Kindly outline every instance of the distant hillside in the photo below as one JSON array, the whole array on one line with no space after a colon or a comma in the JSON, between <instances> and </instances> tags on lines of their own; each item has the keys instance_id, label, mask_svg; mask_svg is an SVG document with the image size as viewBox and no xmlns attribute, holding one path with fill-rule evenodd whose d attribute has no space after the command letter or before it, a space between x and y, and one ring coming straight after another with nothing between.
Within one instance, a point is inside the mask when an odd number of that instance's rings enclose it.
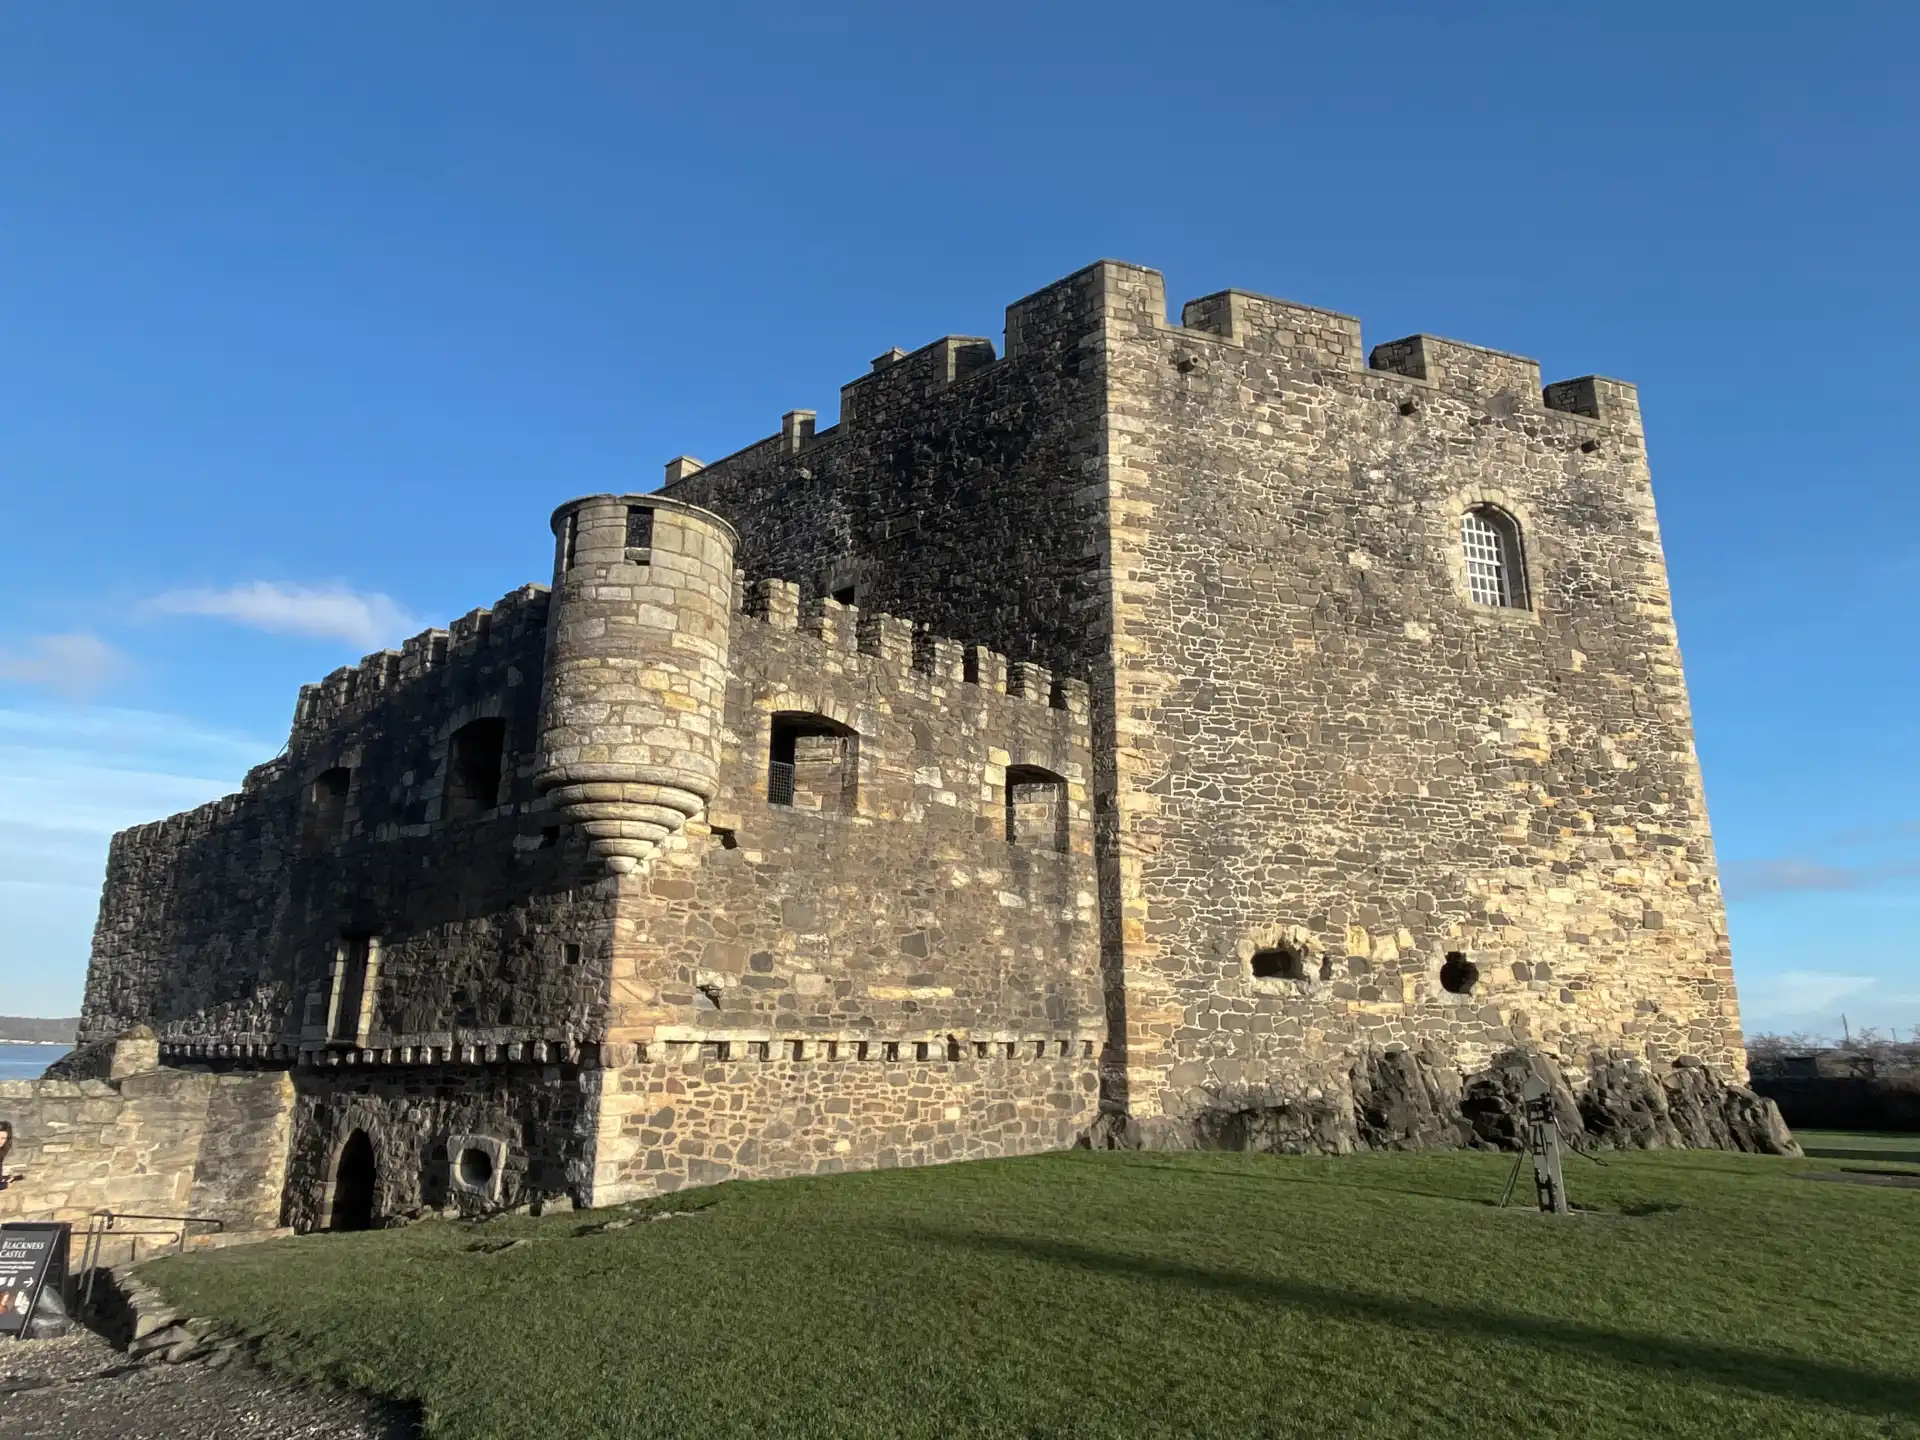
<instances>
[{"instance_id":1,"label":"distant hillside","mask_svg":"<svg viewBox=\"0 0 1920 1440\"><path fill-rule=\"evenodd\" d=\"M23 1043L44 1042L73 1044L77 1033L78 1017L64 1018L45 1018L0 1016L0 1043Z\"/></svg>"}]
</instances>

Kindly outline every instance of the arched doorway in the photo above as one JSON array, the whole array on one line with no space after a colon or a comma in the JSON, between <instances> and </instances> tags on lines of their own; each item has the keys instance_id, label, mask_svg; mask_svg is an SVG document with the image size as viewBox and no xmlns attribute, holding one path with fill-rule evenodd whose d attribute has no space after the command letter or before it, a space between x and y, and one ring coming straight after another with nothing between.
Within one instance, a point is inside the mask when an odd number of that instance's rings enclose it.
<instances>
[{"instance_id":1,"label":"arched doorway","mask_svg":"<svg viewBox=\"0 0 1920 1440\"><path fill-rule=\"evenodd\" d=\"M370 1229L374 1218L376 1165L373 1147L365 1130L355 1129L342 1147L335 1167L330 1212L330 1228L338 1232Z\"/></svg>"}]
</instances>

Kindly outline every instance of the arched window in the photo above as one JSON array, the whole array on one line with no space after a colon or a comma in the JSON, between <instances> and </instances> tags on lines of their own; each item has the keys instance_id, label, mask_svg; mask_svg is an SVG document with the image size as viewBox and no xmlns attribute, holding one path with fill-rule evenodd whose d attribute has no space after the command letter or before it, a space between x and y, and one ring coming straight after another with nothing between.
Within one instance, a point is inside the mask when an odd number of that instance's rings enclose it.
<instances>
[{"instance_id":1,"label":"arched window","mask_svg":"<svg viewBox=\"0 0 1920 1440\"><path fill-rule=\"evenodd\" d=\"M1461 519L1461 538L1470 598L1478 604L1509 608L1524 608L1527 603L1525 577L1518 527L1510 516L1497 508L1485 505L1472 508Z\"/></svg>"}]
</instances>

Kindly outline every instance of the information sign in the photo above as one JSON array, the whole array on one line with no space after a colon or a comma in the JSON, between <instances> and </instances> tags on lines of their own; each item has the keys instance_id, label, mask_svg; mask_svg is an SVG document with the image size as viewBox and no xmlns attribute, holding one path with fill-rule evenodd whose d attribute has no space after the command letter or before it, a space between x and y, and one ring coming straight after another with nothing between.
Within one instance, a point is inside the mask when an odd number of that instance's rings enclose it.
<instances>
[{"instance_id":1,"label":"information sign","mask_svg":"<svg viewBox=\"0 0 1920 1440\"><path fill-rule=\"evenodd\" d=\"M64 1223L11 1222L0 1227L0 1335L22 1336L44 1290L50 1285L57 1294L64 1283L67 1269L71 1227Z\"/></svg>"}]
</instances>

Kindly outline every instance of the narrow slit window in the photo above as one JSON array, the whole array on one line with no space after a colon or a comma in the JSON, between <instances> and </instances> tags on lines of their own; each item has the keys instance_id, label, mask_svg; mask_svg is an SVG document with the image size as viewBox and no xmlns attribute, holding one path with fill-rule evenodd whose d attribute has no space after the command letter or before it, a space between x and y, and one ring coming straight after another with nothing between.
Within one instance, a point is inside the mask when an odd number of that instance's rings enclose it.
<instances>
[{"instance_id":1,"label":"narrow slit window","mask_svg":"<svg viewBox=\"0 0 1920 1440\"><path fill-rule=\"evenodd\" d=\"M353 770L343 766L329 769L314 778L308 789L302 834L303 848L310 852L325 848L340 839L345 829L347 806Z\"/></svg>"},{"instance_id":2,"label":"narrow slit window","mask_svg":"<svg viewBox=\"0 0 1920 1440\"><path fill-rule=\"evenodd\" d=\"M650 563L653 537L654 511L651 507L631 506L627 508L625 541L626 557L632 563Z\"/></svg>"},{"instance_id":3,"label":"narrow slit window","mask_svg":"<svg viewBox=\"0 0 1920 1440\"><path fill-rule=\"evenodd\" d=\"M1470 598L1478 604L1504 608L1521 608L1526 604L1518 527L1507 514L1491 506L1480 506L1468 511L1461 520L1461 541Z\"/></svg>"},{"instance_id":4,"label":"narrow slit window","mask_svg":"<svg viewBox=\"0 0 1920 1440\"><path fill-rule=\"evenodd\" d=\"M361 1043L371 1017L373 988L378 960L379 939L371 935L359 934L342 937L336 949L328 1032L329 1041L336 1044L357 1045Z\"/></svg>"}]
</instances>

